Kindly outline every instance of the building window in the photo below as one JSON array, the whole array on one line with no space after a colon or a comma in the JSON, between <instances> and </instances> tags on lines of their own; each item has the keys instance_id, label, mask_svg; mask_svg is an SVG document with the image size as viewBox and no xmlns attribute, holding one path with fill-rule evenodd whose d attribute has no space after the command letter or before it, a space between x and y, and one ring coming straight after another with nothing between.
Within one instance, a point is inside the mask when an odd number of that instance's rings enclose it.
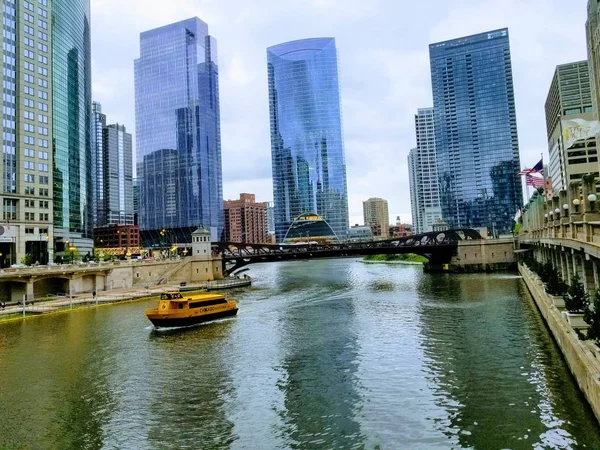
<instances>
[{"instance_id":1,"label":"building window","mask_svg":"<svg viewBox=\"0 0 600 450\"><path fill-rule=\"evenodd\" d=\"M18 200L14 199L3 199L3 208L4 206L3 216L4 220L16 220L17 218L17 210Z\"/></svg>"}]
</instances>

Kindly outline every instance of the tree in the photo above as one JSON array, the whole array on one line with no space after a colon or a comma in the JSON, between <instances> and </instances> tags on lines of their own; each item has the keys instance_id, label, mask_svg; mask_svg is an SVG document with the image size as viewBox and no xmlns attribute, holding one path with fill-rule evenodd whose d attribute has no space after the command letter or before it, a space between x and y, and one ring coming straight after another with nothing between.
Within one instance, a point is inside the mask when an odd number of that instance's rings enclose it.
<instances>
[{"instance_id":1,"label":"tree","mask_svg":"<svg viewBox=\"0 0 600 450\"><path fill-rule=\"evenodd\" d=\"M588 307L584 313L584 319L590 326L587 333L587 337L594 340L597 345L600 345L600 289L596 290L593 301L591 307Z\"/></svg>"},{"instance_id":2,"label":"tree","mask_svg":"<svg viewBox=\"0 0 600 450\"><path fill-rule=\"evenodd\" d=\"M572 283L569 287L566 294L563 296L565 303L565 308L570 312L579 312L583 311L588 308L589 303L589 299L588 295L585 291L584 287L580 280L578 275L576 273L573 278Z\"/></svg>"},{"instance_id":3,"label":"tree","mask_svg":"<svg viewBox=\"0 0 600 450\"><path fill-rule=\"evenodd\" d=\"M21 264L27 265L28 266L32 264L33 258L31 253L26 253L21 259Z\"/></svg>"},{"instance_id":4,"label":"tree","mask_svg":"<svg viewBox=\"0 0 600 450\"><path fill-rule=\"evenodd\" d=\"M566 285L556 270L552 269L549 276L546 287L546 291L550 294L555 296L559 296L565 294L566 289Z\"/></svg>"}]
</instances>

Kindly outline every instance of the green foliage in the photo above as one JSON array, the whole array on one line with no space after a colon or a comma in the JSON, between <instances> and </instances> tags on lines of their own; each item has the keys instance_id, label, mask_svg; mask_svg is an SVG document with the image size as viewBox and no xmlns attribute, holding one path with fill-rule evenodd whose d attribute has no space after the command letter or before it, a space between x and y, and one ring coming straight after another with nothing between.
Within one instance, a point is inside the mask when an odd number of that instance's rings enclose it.
<instances>
[{"instance_id":1,"label":"green foliage","mask_svg":"<svg viewBox=\"0 0 600 450\"><path fill-rule=\"evenodd\" d=\"M556 270L552 270L546 286L546 291L550 294L555 296L559 296L565 294L567 287L566 285Z\"/></svg>"},{"instance_id":2,"label":"green foliage","mask_svg":"<svg viewBox=\"0 0 600 450\"><path fill-rule=\"evenodd\" d=\"M428 259L422 256L414 254L392 254L388 255L369 255L362 258L366 261L379 261L384 262L395 261L412 262L416 262L423 263L428 262Z\"/></svg>"},{"instance_id":3,"label":"green foliage","mask_svg":"<svg viewBox=\"0 0 600 450\"><path fill-rule=\"evenodd\" d=\"M596 290L593 301L591 306L586 309L584 313L584 319L590 326L587 332L587 337L594 340L597 345L600 345L600 290Z\"/></svg>"},{"instance_id":4,"label":"green foliage","mask_svg":"<svg viewBox=\"0 0 600 450\"><path fill-rule=\"evenodd\" d=\"M568 289L566 294L563 296L565 303L565 308L570 312L579 312L583 311L588 308L589 302L589 298L585 290L583 285L580 280L578 275L576 274L573 279L571 284Z\"/></svg>"},{"instance_id":5,"label":"green foliage","mask_svg":"<svg viewBox=\"0 0 600 450\"><path fill-rule=\"evenodd\" d=\"M64 251L63 262L64 263L69 263L81 260L82 256L77 250L72 250L68 249Z\"/></svg>"},{"instance_id":6,"label":"green foliage","mask_svg":"<svg viewBox=\"0 0 600 450\"><path fill-rule=\"evenodd\" d=\"M32 254L28 253L26 253L21 259L21 264L27 265L28 266L32 264L33 260Z\"/></svg>"}]
</instances>

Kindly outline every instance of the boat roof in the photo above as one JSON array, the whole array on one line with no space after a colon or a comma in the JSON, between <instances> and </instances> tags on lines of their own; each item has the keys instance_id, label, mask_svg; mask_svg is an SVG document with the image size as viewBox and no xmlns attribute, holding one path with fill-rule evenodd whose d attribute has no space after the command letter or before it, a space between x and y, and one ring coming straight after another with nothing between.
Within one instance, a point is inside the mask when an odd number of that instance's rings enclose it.
<instances>
[{"instance_id":1,"label":"boat roof","mask_svg":"<svg viewBox=\"0 0 600 450\"><path fill-rule=\"evenodd\" d=\"M225 296L220 294L200 294L182 298L168 299L170 301L175 302L179 302L200 301L204 301L220 299L225 298Z\"/></svg>"}]
</instances>

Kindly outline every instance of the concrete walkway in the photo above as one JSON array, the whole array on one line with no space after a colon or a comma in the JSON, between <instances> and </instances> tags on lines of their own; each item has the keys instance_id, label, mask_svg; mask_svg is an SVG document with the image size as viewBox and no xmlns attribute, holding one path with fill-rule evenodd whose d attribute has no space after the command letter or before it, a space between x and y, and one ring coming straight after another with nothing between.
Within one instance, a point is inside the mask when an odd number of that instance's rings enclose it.
<instances>
[{"instance_id":1,"label":"concrete walkway","mask_svg":"<svg viewBox=\"0 0 600 450\"><path fill-rule=\"evenodd\" d=\"M146 287L143 286L99 292L97 298L93 298L92 293L85 293L74 295L70 298L67 296L60 296L53 300L37 301L33 300L33 306L29 299L24 309L23 304L7 306L3 309L0 309L0 316L7 315L23 314L23 308L26 314L41 314L66 309L70 309L82 306L89 306L102 304L115 303L147 297L158 296L164 292L176 290L181 290L184 295L186 291L203 290L201 289L216 290L247 286L251 284L251 277L245 278L216 280L194 284L186 284L185 286L175 285L166 285Z\"/></svg>"}]
</instances>

